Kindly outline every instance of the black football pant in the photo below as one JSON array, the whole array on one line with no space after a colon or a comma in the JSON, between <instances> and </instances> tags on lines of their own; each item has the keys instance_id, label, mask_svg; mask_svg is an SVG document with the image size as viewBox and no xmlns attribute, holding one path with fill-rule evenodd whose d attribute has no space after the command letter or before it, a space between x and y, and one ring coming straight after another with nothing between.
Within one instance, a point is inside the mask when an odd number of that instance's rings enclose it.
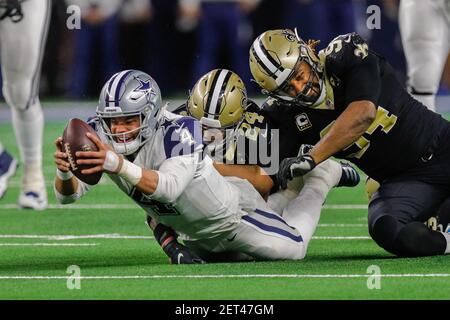
<instances>
[{"instance_id":1,"label":"black football pant","mask_svg":"<svg viewBox=\"0 0 450 320\"><path fill-rule=\"evenodd\" d=\"M450 206L446 205L450 196L450 152L446 152L425 163L421 163L417 166L398 176L383 181L379 189L373 196L369 205L368 224L370 234L376 243L387 251L398 256L407 257L426 256L444 254L447 244L442 232L430 230L423 222L438 214L448 218Z\"/></svg>"}]
</instances>

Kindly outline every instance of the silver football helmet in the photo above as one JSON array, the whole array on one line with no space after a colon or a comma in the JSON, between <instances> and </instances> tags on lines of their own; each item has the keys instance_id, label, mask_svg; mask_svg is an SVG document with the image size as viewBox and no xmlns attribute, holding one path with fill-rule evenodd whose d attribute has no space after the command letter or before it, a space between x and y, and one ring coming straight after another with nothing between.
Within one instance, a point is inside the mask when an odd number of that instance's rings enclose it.
<instances>
[{"instance_id":1,"label":"silver football helmet","mask_svg":"<svg viewBox=\"0 0 450 320\"><path fill-rule=\"evenodd\" d=\"M162 101L160 89L154 79L149 75L141 71L135 70L124 70L113 75L106 83L101 91L96 113L100 121L103 132L116 152L120 154L129 155L135 153L149 138L155 131L162 114ZM132 116L140 116L140 126L134 130L122 133L115 134L111 132L110 122L111 118L124 117L129 117ZM134 135L136 131L139 131L135 139L128 142L127 137Z\"/></svg>"}]
</instances>

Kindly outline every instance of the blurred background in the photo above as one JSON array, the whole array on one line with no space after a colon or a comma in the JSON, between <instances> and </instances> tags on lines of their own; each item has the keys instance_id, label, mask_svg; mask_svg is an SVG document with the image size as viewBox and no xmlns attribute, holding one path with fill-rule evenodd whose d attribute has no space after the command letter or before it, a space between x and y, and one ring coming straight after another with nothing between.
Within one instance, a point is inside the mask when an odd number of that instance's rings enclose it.
<instances>
[{"instance_id":1,"label":"blurred background","mask_svg":"<svg viewBox=\"0 0 450 320\"><path fill-rule=\"evenodd\" d=\"M122 69L140 69L152 75L160 86L164 97L177 97L183 99L197 79L203 74L214 68L229 68L238 73L245 81L250 95L257 95L259 91L251 79L248 63L248 50L254 38L267 29L297 27L301 38L322 40L319 49L324 48L336 35L356 31L367 40L371 49L385 56L396 69L400 78L405 81L405 61L398 28L398 0L381 0L377 1L355 0L245 0L223 1L173 0L53 0L51 21L42 69L40 96L42 100L89 100L96 99L103 83L114 73ZM381 9L381 29L369 30L366 25L368 5L377 4ZM69 30L66 24L71 13L66 10L71 5L77 5L81 10L81 28ZM450 67L448 62L438 94L450 94Z\"/></svg>"}]
</instances>

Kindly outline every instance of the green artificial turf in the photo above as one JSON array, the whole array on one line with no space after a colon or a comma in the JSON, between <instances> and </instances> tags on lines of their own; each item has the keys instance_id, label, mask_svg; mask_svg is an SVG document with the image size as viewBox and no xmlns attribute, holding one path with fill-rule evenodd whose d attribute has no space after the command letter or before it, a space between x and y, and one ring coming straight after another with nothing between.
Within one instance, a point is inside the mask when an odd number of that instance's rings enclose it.
<instances>
[{"instance_id":1,"label":"green artificial turf","mask_svg":"<svg viewBox=\"0 0 450 320\"><path fill-rule=\"evenodd\" d=\"M306 259L302 261L227 263L199 265L170 265L165 255L159 247L144 223L145 214L106 178L71 209L57 207L52 188L52 181L55 170L53 163L53 142L63 128L63 123L47 123L45 133L44 162L49 198L50 208L41 212L19 210L15 208L19 190L21 171L11 180L11 185L6 195L0 202L0 299L229 299L264 299L268 300L291 299L450 299L450 257L444 256L408 259L395 258L377 246L369 237L367 229L367 211L363 206L367 204L362 181L358 187L335 189L330 193L314 238L311 242ZM17 157L18 153L11 126L7 124L0 126L0 139L7 149ZM69 289L72 279L66 269L73 264L80 268L80 289ZM369 266L379 267L382 276L374 279L368 271ZM379 283L379 289L369 289L368 282L373 285ZM66 236L56 238L51 235Z\"/></svg>"}]
</instances>

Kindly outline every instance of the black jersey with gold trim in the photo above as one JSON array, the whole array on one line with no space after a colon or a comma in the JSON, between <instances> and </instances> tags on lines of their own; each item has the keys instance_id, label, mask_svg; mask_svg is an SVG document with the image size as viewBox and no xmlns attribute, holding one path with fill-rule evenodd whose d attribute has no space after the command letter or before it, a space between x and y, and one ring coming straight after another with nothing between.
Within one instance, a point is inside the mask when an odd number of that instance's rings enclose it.
<instances>
[{"instance_id":1,"label":"black jersey with gold trim","mask_svg":"<svg viewBox=\"0 0 450 320\"><path fill-rule=\"evenodd\" d=\"M434 148L437 148L449 131L449 123L439 115L428 110L424 105L412 98L401 83L397 80L394 70L384 58L369 50L368 45L359 35L353 33L336 37L319 55L324 66L323 91L318 101L311 107L302 106L278 99L270 98L262 105L265 116L274 128L280 128L280 159L297 156L300 145L304 143L315 144L328 132L334 122L351 102L368 100L374 103L377 108L376 119L364 134L354 143L334 156L344 158L354 163L370 176L380 181L406 170L415 165Z\"/></svg>"},{"instance_id":2,"label":"black jersey with gold trim","mask_svg":"<svg viewBox=\"0 0 450 320\"><path fill-rule=\"evenodd\" d=\"M276 133L272 131L272 127L265 116L264 111L254 102L249 100L241 122L236 128L233 141L235 150L233 154L235 159L240 163L249 164L255 164L263 168L278 167L279 161L278 150L273 150L272 145L272 141L279 139L275 137Z\"/></svg>"}]
</instances>

